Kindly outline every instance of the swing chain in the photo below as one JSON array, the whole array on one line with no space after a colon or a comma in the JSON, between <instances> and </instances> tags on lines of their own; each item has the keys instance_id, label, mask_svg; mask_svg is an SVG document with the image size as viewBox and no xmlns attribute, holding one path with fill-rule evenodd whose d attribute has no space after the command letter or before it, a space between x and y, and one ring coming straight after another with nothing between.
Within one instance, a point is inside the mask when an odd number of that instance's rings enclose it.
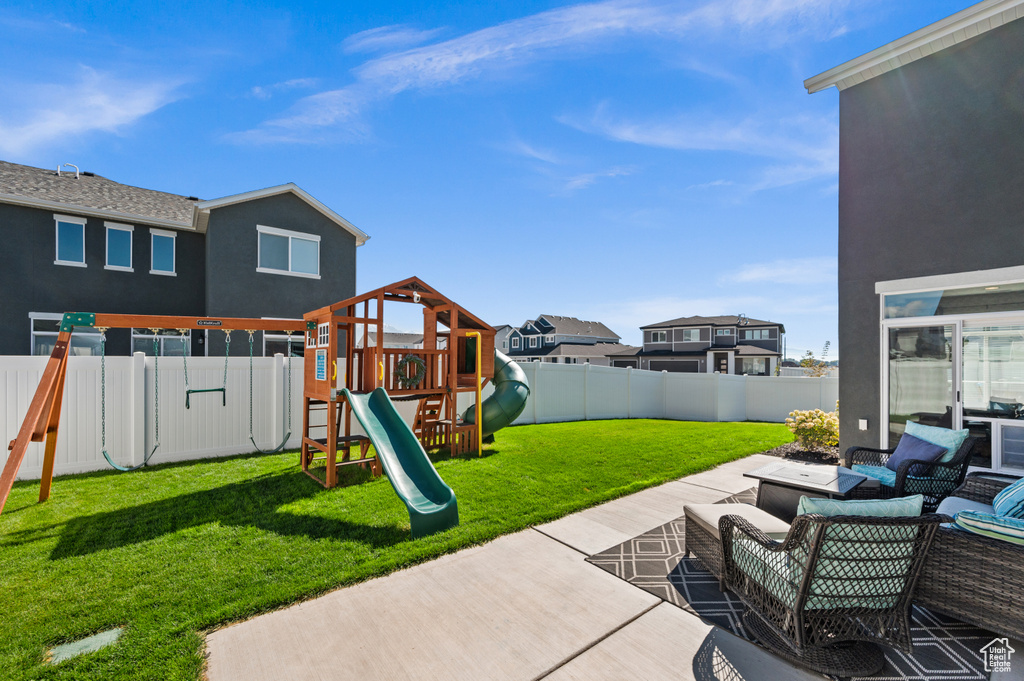
<instances>
[{"instance_id":1,"label":"swing chain","mask_svg":"<svg viewBox=\"0 0 1024 681\"><path fill-rule=\"evenodd\" d=\"M101 449L106 450L105 437L105 359L106 327L98 327L101 338L100 348L101 356Z\"/></svg>"},{"instance_id":2,"label":"swing chain","mask_svg":"<svg viewBox=\"0 0 1024 681\"><path fill-rule=\"evenodd\" d=\"M186 393L188 392L189 388L188 370L187 363L188 350L186 346L186 339L187 329L179 328L178 331L181 335L182 351L184 366L184 380Z\"/></svg>"},{"instance_id":3,"label":"swing chain","mask_svg":"<svg viewBox=\"0 0 1024 681\"><path fill-rule=\"evenodd\" d=\"M249 374L250 378L249 383L249 426L250 436L252 439L253 429L253 357L254 335L254 330L247 330L249 338Z\"/></svg>"},{"instance_id":4,"label":"swing chain","mask_svg":"<svg viewBox=\"0 0 1024 681\"><path fill-rule=\"evenodd\" d=\"M160 351L160 347L159 336L154 335L154 417L155 424L154 433L154 453L160 444L159 423L159 367L158 367ZM149 456L145 457L144 464L147 464L150 456L152 456L152 451Z\"/></svg>"},{"instance_id":5,"label":"swing chain","mask_svg":"<svg viewBox=\"0 0 1024 681\"><path fill-rule=\"evenodd\" d=\"M225 359L223 377L223 387L225 391L225 397L226 395L226 391L228 371L228 358L230 354L231 330L226 329L224 330L225 336Z\"/></svg>"}]
</instances>

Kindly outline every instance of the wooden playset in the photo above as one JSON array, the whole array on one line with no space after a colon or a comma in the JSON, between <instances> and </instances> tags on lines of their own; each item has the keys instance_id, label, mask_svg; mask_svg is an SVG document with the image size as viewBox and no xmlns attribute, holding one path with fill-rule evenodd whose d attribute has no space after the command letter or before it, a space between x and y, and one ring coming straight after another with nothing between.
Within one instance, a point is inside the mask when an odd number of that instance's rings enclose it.
<instances>
[{"instance_id":1,"label":"wooden playset","mask_svg":"<svg viewBox=\"0 0 1024 681\"><path fill-rule=\"evenodd\" d=\"M45 442L39 501L46 501L50 492L71 336L76 327L174 329L181 331L216 329L254 331L280 331L305 334L303 416L301 448L301 469L329 489L337 485L339 465L369 465L377 476L381 473L380 458L367 457L370 439L352 431L352 397L382 388L394 400L416 400L418 404L413 431L423 449L450 448L453 456L479 448L483 430L475 424L486 423L488 405L481 402L480 390L495 369L494 329L420 280L413 277L305 314L303 321L259 319L78 313L65 313L54 348L17 436L8 446L9 455L0 480L0 513L7 499L30 442ZM423 348L394 349L384 347L384 306L393 302L423 305ZM505 408L497 429L511 422L521 410L528 393L524 377L517 374L505 383L518 389L510 408ZM461 420L457 410L458 395L476 391L475 407ZM316 476L313 462L324 461L324 478ZM519 371L505 357L500 372Z\"/></svg>"}]
</instances>

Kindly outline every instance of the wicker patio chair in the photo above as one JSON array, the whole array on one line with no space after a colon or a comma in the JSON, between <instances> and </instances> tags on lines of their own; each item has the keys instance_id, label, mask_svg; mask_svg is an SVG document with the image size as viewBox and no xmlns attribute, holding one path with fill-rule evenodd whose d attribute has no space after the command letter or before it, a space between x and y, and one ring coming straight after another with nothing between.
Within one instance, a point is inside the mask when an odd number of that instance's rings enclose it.
<instances>
[{"instance_id":1,"label":"wicker patio chair","mask_svg":"<svg viewBox=\"0 0 1024 681\"><path fill-rule=\"evenodd\" d=\"M921 494L925 497L924 508L926 512L934 511L940 501L951 494L964 480L971 458L972 451L979 440L975 437L967 437L949 462L912 460L904 461L896 472L895 481L878 480L881 484L876 487L864 487L872 496L876 494L882 498L893 498ZM843 463L844 467L851 468L855 465L883 467L895 448L881 449L862 447L851 447L845 453ZM855 490L854 497L863 497L863 492L859 493ZM857 472L866 473L863 468Z\"/></svg>"},{"instance_id":2,"label":"wicker patio chair","mask_svg":"<svg viewBox=\"0 0 1024 681\"><path fill-rule=\"evenodd\" d=\"M796 517L785 540L776 542L742 518L727 515L719 521L727 586L748 606L743 618L745 627L765 647L790 662L821 673L839 676L868 676L882 669L885 659L877 643L911 652L909 613L911 598L924 558L940 523L950 519L933 513L925 516L888 518L806 515Z\"/></svg>"},{"instance_id":3,"label":"wicker patio chair","mask_svg":"<svg viewBox=\"0 0 1024 681\"><path fill-rule=\"evenodd\" d=\"M927 608L997 633L1024 640L1024 546L943 525L938 531L924 564L914 596L914 602ZM949 496L991 505L996 495L1021 477L984 471L970 473L962 485Z\"/></svg>"}]
</instances>

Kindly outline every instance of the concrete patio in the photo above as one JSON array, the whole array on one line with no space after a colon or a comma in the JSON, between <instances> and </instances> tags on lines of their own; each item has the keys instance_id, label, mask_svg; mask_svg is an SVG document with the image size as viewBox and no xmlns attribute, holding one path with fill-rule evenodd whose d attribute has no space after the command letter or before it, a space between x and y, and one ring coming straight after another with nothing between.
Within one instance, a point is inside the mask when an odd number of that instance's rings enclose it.
<instances>
[{"instance_id":1,"label":"concrete patio","mask_svg":"<svg viewBox=\"0 0 1024 681\"><path fill-rule=\"evenodd\" d=\"M209 681L300 679L435 679L475 681L498 678L513 681L588 679L700 680L717 679L816 679L821 677L798 670L753 645L584 561L586 557L679 517L685 503L709 503L750 488L753 482L742 473L778 459L757 455L598 506L476 547L212 632L207 639Z\"/></svg>"}]
</instances>

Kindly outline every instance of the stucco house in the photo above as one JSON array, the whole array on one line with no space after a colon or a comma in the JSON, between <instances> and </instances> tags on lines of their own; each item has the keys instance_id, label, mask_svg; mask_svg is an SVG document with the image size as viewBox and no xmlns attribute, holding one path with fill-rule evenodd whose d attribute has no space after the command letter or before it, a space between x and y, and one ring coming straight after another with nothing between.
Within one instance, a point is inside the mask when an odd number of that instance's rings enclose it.
<instances>
[{"instance_id":1,"label":"stucco house","mask_svg":"<svg viewBox=\"0 0 1024 681\"><path fill-rule=\"evenodd\" d=\"M842 350L840 449L854 445L895 446L908 420L968 430L985 440L975 466L1024 471L1024 242L1021 238L1024 198L1024 0L987 0L804 81L809 93L838 88L840 112L839 216L839 333Z\"/></svg>"},{"instance_id":2,"label":"stucco house","mask_svg":"<svg viewBox=\"0 0 1024 681\"><path fill-rule=\"evenodd\" d=\"M739 315L725 316L695 316L678 318L640 327L643 334L643 347L638 350L625 350L610 356L612 366L685 373L715 373L745 375L772 375L781 360L784 326L780 323L754 319Z\"/></svg>"},{"instance_id":3,"label":"stucco house","mask_svg":"<svg viewBox=\"0 0 1024 681\"><path fill-rule=\"evenodd\" d=\"M609 365L608 355L627 347L619 343L620 337L601 322L581 320L575 317L545 314L528 321L508 334L509 349L508 355L517 361L539 361L552 363Z\"/></svg>"},{"instance_id":4,"label":"stucco house","mask_svg":"<svg viewBox=\"0 0 1024 681\"><path fill-rule=\"evenodd\" d=\"M0 354L49 354L56 337L58 320L65 311L301 319L304 312L355 295L356 249L370 237L293 183L210 200L129 186L67 165L53 170L0 161L0 234L6 246L0 253L0 289L4 292L0 315ZM219 331L192 332L184 342L176 330L161 330L156 334L161 354L223 355L225 335ZM154 333L148 329L111 329L107 335L107 353L153 352ZM256 336L255 353L302 352L302 338L262 332ZM99 335L83 329L73 337L73 354L97 354ZM248 338L235 334L232 354L248 354Z\"/></svg>"}]
</instances>

